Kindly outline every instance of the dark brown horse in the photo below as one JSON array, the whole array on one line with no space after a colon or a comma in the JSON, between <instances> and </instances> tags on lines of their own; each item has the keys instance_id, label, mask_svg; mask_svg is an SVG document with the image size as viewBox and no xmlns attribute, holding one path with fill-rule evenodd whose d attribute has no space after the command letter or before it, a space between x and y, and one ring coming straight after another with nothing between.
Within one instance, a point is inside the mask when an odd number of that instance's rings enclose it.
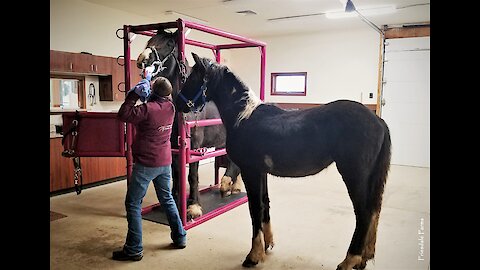
<instances>
[{"instance_id":1,"label":"dark brown horse","mask_svg":"<svg viewBox=\"0 0 480 270\"><path fill-rule=\"evenodd\" d=\"M272 105L263 104L247 86L225 66L217 64L206 58L200 58L194 54L195 64L180 94L190 101L200 91L205 94L205 100L215 102L227 131L227 151L231 159L240 167L247 192L253 229L252 247L242 266L251 267L263 260L266 250L274 245L270 220L267 181L267 173L277 176L290 177L301 177L316 174L334 162L345 183L354 208L356 219L356 227L345 259L338 265L337 270L364 269L368 260L374 258L377 227L381 208L382 196L390 164L391 146L389 130L385 122L362 104L347 100L339 100L318 107L297 111L286 111ZM201 105L203 99L199 99L188 107L182 99L177 99L177 108L187 112Z\"/></svg>"},{"instance_id":2,"label":"dark brown horse","mask_svg":"<svg viewBox=\"0 0 480 270\"><path fill-rule=\"evenodd\" d=\"M187 63L183 63L178 60L178 49L177 44L178 32L171 33L160 29L147 43L145 50L137 57L137 67L143 69L150 66L154 67L152 79L159 75L169 79L173 88L172 96L174 103L177 98L179 91L179 82L181 79L185 80L191 70ZM225 148L226 134L223 124L215 126L201 127L196 127L191 130L191 149L195 149L206 147ZM187 216L190 218L195 218L203 214L199 199L198 178L198 170L199 162L189 164L189 169L188 180L190 188L188 203ZM241 181L237 181L240 177L240 169L232 162L227 158L227 166L224 176L222 177L220 189L222 196L240 192ZM221 117L216 106L213 102L207 102L204 109L200 111L188 113L184 115L187 120L217 119ZM174 197L178 199L179 176L179 172L177 155L173 155L172 164L172 170ZM178 148L178 124L177 117L175 117L171 138L172 148Z\"/></svg>"}]
</instances>

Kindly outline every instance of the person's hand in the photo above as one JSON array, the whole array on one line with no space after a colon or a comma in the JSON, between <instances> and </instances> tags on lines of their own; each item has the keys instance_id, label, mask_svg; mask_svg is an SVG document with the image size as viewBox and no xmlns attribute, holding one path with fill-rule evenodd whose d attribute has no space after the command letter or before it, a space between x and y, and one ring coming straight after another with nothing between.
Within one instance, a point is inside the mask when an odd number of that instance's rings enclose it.
<instances>
[{"instance_id":1,"label":"person's hand","mask_svg":"<svg viewBox=\"0 0 480 270\"><path fill-rule=\"evenodd\" d=\"M144 78L148 80L149 81L151 80L153 71L154 71L155 67L153 66L148 66L150 67L146 67L143 72Z\"/></svg>"},{"instance_id":2,"label":"person's hand","mask_svg":"<svg viewBox=\"0 0 480 270\"><path fill-rule=\"evenodd\" d=\"M140 100L143 102L145 102L148 98L149 97L151 92L150 88L150 84L149 80L145 79L143 79L132 88L127 94L133 91L138 95L140 96Z\"/></svg>"}]
</instances>

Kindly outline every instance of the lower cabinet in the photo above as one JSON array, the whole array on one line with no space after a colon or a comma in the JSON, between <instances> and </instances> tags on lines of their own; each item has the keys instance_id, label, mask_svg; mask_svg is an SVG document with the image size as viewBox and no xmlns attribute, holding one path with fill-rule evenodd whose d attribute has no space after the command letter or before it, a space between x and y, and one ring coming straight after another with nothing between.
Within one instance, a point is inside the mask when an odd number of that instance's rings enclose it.
<instances>
[{"instance_id":1,"label":"lower cabinet","mask_svg":"<svg viewBox=\"0 0 480 270\"><path fill-rule=\"evenodd\" d=\"M126 176L126 157L80 157L84 185L106 180L113 178ZM50 192L58 191L75 187L74 186L74 168L72 159L64 157L61 154L63 150L62 138L50 138Z\"/></svg>"}]
</instances>

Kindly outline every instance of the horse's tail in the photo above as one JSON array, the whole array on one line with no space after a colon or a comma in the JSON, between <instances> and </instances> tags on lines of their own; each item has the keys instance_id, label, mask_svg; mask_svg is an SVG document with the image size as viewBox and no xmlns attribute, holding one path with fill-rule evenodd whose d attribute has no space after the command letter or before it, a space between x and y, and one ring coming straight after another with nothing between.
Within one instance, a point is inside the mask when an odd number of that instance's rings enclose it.
<instances>
[{"instance_id":1,"label":"horse's tail","mask_svg":"<svg viewBox=\"0 0 480 270\"><path fill-rule=\"evenodd\" d=\"M379 118L384 128L384 133L383 142L375 163L374 169L371 172L369 181L370 185L369 199L371 200L369 204L371 208L372 212L376 212L379 213L381 208L384 187L390 166L391 154L391 141L389 129L383 119Z\"/></svg>"}]
</instances>

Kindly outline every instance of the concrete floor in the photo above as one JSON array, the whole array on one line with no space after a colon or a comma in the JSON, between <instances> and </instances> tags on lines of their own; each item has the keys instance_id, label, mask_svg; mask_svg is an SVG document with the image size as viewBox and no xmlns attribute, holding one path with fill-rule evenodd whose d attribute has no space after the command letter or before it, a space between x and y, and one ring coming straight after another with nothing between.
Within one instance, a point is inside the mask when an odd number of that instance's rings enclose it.
<instances>
[{"instance_id":1,"label":"concrete floor","mask_svg":"<svg viewBox=\"0 0 480 270\"><path fill-rule=\"evenodd\" d=\"M138 262L120 262L111 260L112 251L121 248L125 239L127 228L124 206L124 198L126 190L126 180L84 190L79 196L73 193L50 197L50 210L68 216L50 222L50 269L169 269L222 270L245 269L240 266L251 247L251 224L247 203L187 231L188 246L182 250L172 250L168 248L170 241L168 226L144 220L143 224L144 258ZM333 270L344 259L355 225L354 213L345 187L335 166L331 166L318 174L304 178L281 178L269 176L272 226L275 246L268 254L265 261L257 265L255 269L310 269ZM386 186L378 230L375 261L370 261L366 269L387 270L429 269L430 255L430 168L392 166ZM203 186L209 185L213 176L213 164L200 165L200 179ZM157 202L152 184L144 201L144 207Z\"/></svg>"}]
</instances>

